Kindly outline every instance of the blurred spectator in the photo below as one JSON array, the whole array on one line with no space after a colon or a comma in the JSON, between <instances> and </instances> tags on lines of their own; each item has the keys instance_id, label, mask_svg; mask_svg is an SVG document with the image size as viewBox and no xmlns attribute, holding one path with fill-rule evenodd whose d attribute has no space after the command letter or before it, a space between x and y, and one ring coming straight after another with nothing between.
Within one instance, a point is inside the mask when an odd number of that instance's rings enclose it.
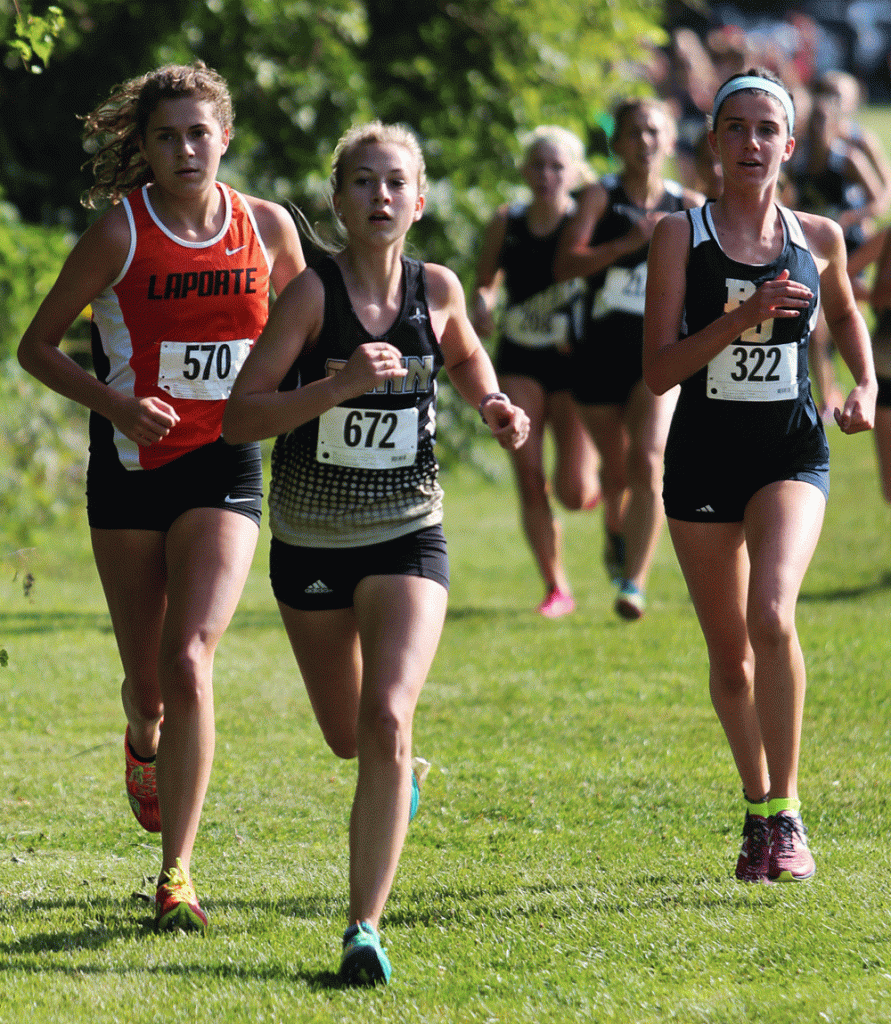
<instances>
[{"instance_id":1,"label":"blurred spectator","mask_svg":"<svg viewBox=\"0 0 891 1024\"><path fill-rule=\"evenodd\" d=\"M680 28L673 32L670 51L670 74L662 94L673 113L677 126L677 137L675 159L679 179L684 186L696 189L696 148L700 137L707 126L707 119L717 89L721 83L711 56L696 33L688 29Z\"/></svg>"},{"instance_id":2,"label":"blurred spectator","mask_svg":"<svg viewBox=\"0 0 891 1024\"><path fill-rule=\"evenodd\" d=\"M828 217L837 222L843 231L848 252L852 253L863 245L872 227L872 220L887 210L889 194L868 158L842 136L843 113L840 94L833 81L819 78L812 89L813 108L803 130L796 135L797 146L787 166L787 186L782 199L788 206ZM835 379L829 330L821 313L811 337L812 376L819 394L821 412L825 415L843 399Z\"/></svg>"},{"instance_id":3,"label":"blurred spectator","mask_svg":"<svg viewBox=\"0 0 891 1024\"><path fill-rule=\"evenodd\" d=\"M852 75L842 71L834 70L823 73L816 85L828 94L837 96L840 108L839 139L850 148L858 151L865 156L880 182L885 195L885 209L891 196L891 165L879 136L856 121L856 115L860 108L863 95L860 82Z\"/></svg>"}]
</instances>

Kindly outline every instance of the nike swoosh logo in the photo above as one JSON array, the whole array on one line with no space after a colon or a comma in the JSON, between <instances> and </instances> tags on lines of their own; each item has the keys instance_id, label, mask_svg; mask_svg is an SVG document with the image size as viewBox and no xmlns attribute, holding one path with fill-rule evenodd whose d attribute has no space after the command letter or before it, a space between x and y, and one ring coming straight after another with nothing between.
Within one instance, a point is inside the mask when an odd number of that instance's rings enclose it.
<instances>
[{"instance_id":1,"label":"nike swoosh logo","mask_svg":"<svg viewBox=\"0 0 891 1024\"><path fill-rule=\"evenodd\" d=\"M242 503L253 502L255 499L251 497L239 498L233 498L226 494L224 501L228 504Z\"/></svg>"},{"instance_id":2,"label":"nike swoosh logo","mask_svg":"<svg viewBox=\"0 0 891 1024\"><path fill-rule=\"evenodd\" d=\"M243 245L233 249L227 247L225 251L227 256L231 256L243 250L247 245Z\"/></svg>"}]
</instances>

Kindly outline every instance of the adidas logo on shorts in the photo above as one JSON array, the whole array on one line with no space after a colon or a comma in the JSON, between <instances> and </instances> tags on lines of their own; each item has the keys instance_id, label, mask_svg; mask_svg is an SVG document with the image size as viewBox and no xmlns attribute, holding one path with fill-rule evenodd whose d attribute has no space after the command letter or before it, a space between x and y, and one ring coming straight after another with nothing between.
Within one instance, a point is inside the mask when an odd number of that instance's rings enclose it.
<instances>
[{"instance_id":1,"label":"adidas logo on shorts","mask_svg":"<svg viewBox=\"0 0 891 1024\"><path fill-rule=\"evenodd\" d=\"M323 594L332 593L332 590L325 584L321 580L317 580L306 588L304 592L307 594Z\"/></svg>"},{"instance_id":2,"label":"adidas logo on shorts","mask_svg":"<svg viewBox=\"0 0 891 1024\"><path fill-rule=\"evenodd\" d=\"M698 513L714 513L714 509L709 505L706 505L702 507L695 510Z\"/></svg>"}]
</instances>

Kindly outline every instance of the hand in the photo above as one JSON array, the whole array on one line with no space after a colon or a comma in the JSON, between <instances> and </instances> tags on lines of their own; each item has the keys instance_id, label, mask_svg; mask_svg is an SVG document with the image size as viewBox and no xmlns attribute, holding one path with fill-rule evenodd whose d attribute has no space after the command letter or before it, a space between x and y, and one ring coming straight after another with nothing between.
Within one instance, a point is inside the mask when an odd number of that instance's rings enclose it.
<instances>
[{"instance_id":1,"label":"hand","mask_svg":"<svg viewBox=\"0 0 891 1024\"><path fill-rule=\"evenodd\" d=\"M166 437L174 426L179 422L180 418L172 406L155 397L130 399L122 406L121 414L114 419L115 426L129 439L143 447L148 447Z\"/></svg>"},{"instance_id":2,"label":"hand","mask_svg":"<svg viewBox=\"0 0 891 1024\"><path fill-rule=\"evenodd\" d=\"M381 341L363 344L354 351L343 368L337 375L339 383L349 384L351 391L350 397L357 397L375 389L387 380L406 376L407 370L402 363L402 354L400 350L389 343Z\"/></svg>"},{"instance_id":3,"label":"hand","mask_svg":"<svg viewBox=\"0 0 891 1024\"><path fill-rule=\"evenodd\" d=\"M647 211L635 219L633 226L626 237L631 247L631 251L635 251L650 242L656 225L666 214L662 211Z\"/></svg>"},{"instance_id":4,"label":"hand","mask_svg":"<svg viewBox=\"0 0 891 1024\"><path fill-rule=\"evenodd\" d=\"M842 431L847 434L852 434L872 429L874 425L877 390L877 386L874 382L869 385L861 385L854 388L849 395L841 412L836 408L834 412L835 419Z\"/></svg>"},{"instance_id":5,"label":"hand","mask_svg":"<svg viewBox=\"0 0 891 1024\"><path fill-rule=\"evenodd\" d=\"M516 450L524 444L528 436L530 425L529 417L523 409L503 399L498 398L487 401L480 411L493 436L504 449L511 450Z\"/></svg>"},{"instance_id":6,"label":"hand","mask_svg":"<svg viewBox=\"0 0 891 1024\"><path fill-rule=\"evenodd\" d=\"M845 405L845 396L843 392L834 382L831 386L827 388L822 402L818 404L818 410L824 422L831 422L834 416L838 415L840 410Z\"/></svg>"},{"instance_id":7,"label":"hand","mask_svg":"<svg viewBox=\"0 0 891 1024\"><path fill-rule=\"evenodd\" d=\"M790 279L788 270L783 270L776 278L761 285L750 298L741 304L753 313L756 318L751 326L773 318L799 317L802 311L808 308L813 292L805 285Z\"/></svg>"},{"instance_id":8,"label":"hand","mask_svg":"<svg viewBox=\"0 0 891 1024\"><path fill-rule=\"evenodd\" d=\"M481 338L489 338L494 332L496 327L494 317L484 296L478 292L474 301L471 320L472 325Z\"/></svg>"}]
</instances>

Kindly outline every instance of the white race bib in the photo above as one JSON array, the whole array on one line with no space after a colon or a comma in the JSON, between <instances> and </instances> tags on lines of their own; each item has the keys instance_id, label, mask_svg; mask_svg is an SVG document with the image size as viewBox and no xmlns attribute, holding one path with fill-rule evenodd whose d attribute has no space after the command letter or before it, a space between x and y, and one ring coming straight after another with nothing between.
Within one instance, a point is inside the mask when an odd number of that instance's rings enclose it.
<instances>
[{"instance_id":1,"label":"white race bib","mask_svg":"<svg viewBox=\"0 0 891 1024\"><path fill-rule=\"evenodd\" d=\"M565 313L550 313L540 316L526 306L520 305L506 309L502 320L501 331L512 341L527 348L540 348L567 345L569 337L569 316Z\"/></svg>"},{"instance_id":2,"label":"white race bib","mask_svg":"<svg viewBox=\"0 0 891 1024\"><path fill-rule=\"evenodd\" d=\"M228 398L234 381L250 350L252 342L249 338L211 343L200 343L165 341L161 343L159 363L158 386L176 398L206 401L214 401Z\"/></svg>"},{"instance_id":3,"label":"white race bib","mask_svg":"<svg viewBox=\"0 0 891 1024\"><path fill-rule=\"evenodd\" d=\"M798 345L794 342L783 344L745 344L738 342L726 348L708 364L707 381L707 396L711 399L754 402L767 402L794 399L798 396Z\"/></svg>"},{"instance_id":4,"label":"white race bib","mask_svg":"<svg viewBox=\"0 0 891 1024\"><path fill-rule=\"evenodd\" d=\"M634 268L629 268L614 266L608 269L603 286L597 294L592 312L592 318L600 318L611 312L623 312L643 316L644 312L647 275L647 263L643 262Z\"/></svg>"},{"instance_id":5,"label":"white race bib","mask_svg":"<svg viewBox=\"0 0 891 1024\"><path fill-rule=\"evenodd\" d=\"M337 406L320 415L316 456L318 462L345 467L369 469L385 469L410 465L415 461L418 439L418 411L416 407L393 410L346 408Z\"/></svg>"}]
</instances>

